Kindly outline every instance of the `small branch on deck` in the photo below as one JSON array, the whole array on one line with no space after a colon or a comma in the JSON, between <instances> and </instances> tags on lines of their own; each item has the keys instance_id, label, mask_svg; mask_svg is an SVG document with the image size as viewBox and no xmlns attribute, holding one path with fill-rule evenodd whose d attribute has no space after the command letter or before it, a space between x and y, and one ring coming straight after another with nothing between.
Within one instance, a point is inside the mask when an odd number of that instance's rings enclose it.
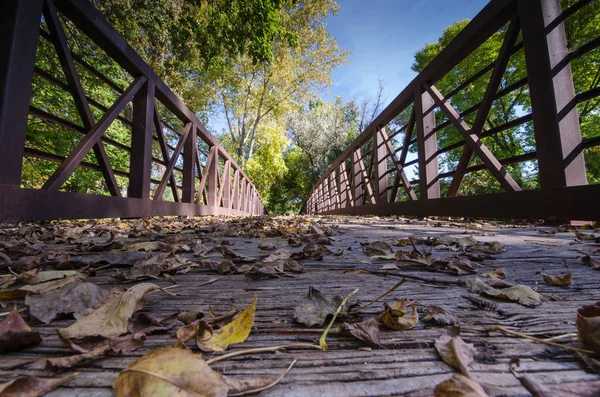
<instances>
[{"instance_id":1,"label":"small branch on deck","mask_svg":"<svg viewBox=\"0 0 600 397\"><path fill-rule=\"evenodd\" d=\"M205 361L208 365L233 357L240 355L267 352L274 352L281 349L290 348L306 348L313 349L322 350L321 346L315 344L297 343L293 343L291 344L287 344L275 346L242 350L233 352L220 356L207 360Z\"/></svg>"},{"instance_id":2,"label":"small branch on deck","mask_svg":"<svg viewBox=\"0 0 600 397\"><path fill-rule=\"evenodd\" d=\"M375 271L362 268L359 270L363 270L372 274L389 276L406 278L407 279L412 279L422 281L429 283L436 283L441 284L452 285L467 286L467 283L465 281L453 280L443 280L435 278L429 278L411 275L403 273L399 273L395 272L395 273L380 271Z\"/></svg>"},{"instance_id":3,"label":"small branch on deck","mask_svg":"<svg viewBox=\"0 0 600 397\"><path fill-rule=\"evenodd\" d=\"M585 353L590 354L594 354L594 352L590 350L582 349L574 347L564 345L556 343L543 339L538 338L525 334L515 331L509 330L500 326L492 326L488 328L488 331L497 331L516 336L523 338L532 340L536 342L558 347L577 352Z\"/></svg>"}]
</instances>

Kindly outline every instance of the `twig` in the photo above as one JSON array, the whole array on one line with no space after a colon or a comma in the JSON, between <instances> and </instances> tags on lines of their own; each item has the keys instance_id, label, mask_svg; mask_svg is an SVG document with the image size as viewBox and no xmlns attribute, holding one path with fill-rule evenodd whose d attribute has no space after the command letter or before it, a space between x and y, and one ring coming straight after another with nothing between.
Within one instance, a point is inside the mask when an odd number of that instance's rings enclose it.
<instances>
[{"instance_id":1,"label":"twig","mask_svg":"<svg viewBox=\"0 0 600 397\"><path fill-rule=\"evenodd\" d=\"M213 278L205 282L198 285L198 286L202 286L206 285L211 284L221 279L223 277L216 277L218 278Z\"/></svg>"},{"instance_id":2,"label":"twig","mask_svg":"<svg viewBox=\"0 0 600 397\"><path fill-rule=\"evenodd\" d=\"M412 279L426 282L430 283L449 284L453 285L466 286L467 284L466 282L457 280L443 280L435 278L428 278L401 273L396 272L394 273L389 272L377 271L365 269L360 269L367 271L372 274L389 276L400 277L408 279Z\"/></svg>"},{"instance_id":3,"label":"twig","mask_svg":"<svg viewBox=\"0 0 600 397\"><path fill-rule=\"evenodd\" d=\"M296 358L285 371L273 382L266 386L252 390L247 391L240 393L228 394L228 396L242 396L248 394L254 394L263 391L272 387L278 384L283 378L292 368L297 361Z\"/></svg>"},{"instance_id":4,"label":"twig","mask_svg":"<svg viewBox=\"0 0 600 397\"><path fill-rule=\"evenodd\" d=\"M338 307L334 315L329 324L321 336L319 340L319 344L323 350L327 350L326 337L337 317L347 302L350 297L356 293L360 289L355 289L354 291L344 298Z\"/></svg>"},{"instance_id":5,"label":"twig","mask_svg":"<svg viewBox=\"0 0 600 397\"><path fill-rule=\"evenodd\" d=\"M500 326L492 326L488 328L488 331L497 331L517 336L523 338L532 340L536 342L562 348L573 351L591 354L595 353L592 351L564 345L552 342L547 340L541 339L525 334L516 331L512 331L504 328Z\"/></svg>"},{"instance_id":6,"label":"twig","mask_svg":"<svg viewBox=\"0 0 600 397\"><path fill-rule=\"evenodd\" d=\"M245 291L264 291L279 290L282 288L280 287L248 287L250 288L245 288Z\"/></svg>"},{"instance_id":7,"label":"twig","mask_svg":"<svg viewBox=\"0 0 600 397\"><path fill-rule=\"evenodd\" d=\"M353 309L354 312L365 309L375 303L389 294L395 290L399 287L405 282L406 282L406 279L405 279L400 280L400 281L387 291L373 300L369 303L354 310Z\"/></svg>"},{"instance_id":8,"label":"twig","mask_svg":"<svg viewBox=\"0 0 600 397\"><path fill-rule=\"evenodd\" d=\"M12 311L8 312L0 313L0 317L6 316L12 313L14 311ZM27 309L26 308L22 308L15 311L18 312L16 313L23 312Z\"/></svg>"},{"instance_id":9,"label":"twig","mask_svg":"<svg viewBox=\"0 0 600 397\"><path fill-rule=\"evenodd\" d=\"M558 335L550 338L546 338L543 340L547 341L550 341L562 339L572 337L577 337L577 334L575 333L566 333L568 334Z\"/></svg>"},{"instance_id":10,"label":"twig","mask_svg":"<svg viewBox=\"0 0 600 397\"><path fill-rule=\"evenodd\" d=\"M210 365L216 362L220 361L236 356L240 355L267 352L274 352L281 349L288 348L311 348L319 350L322 350L321 346L315 344L297 343L293 343L291 344L287 344L275 346L242 350L233 352L220 356L207 360L206 361L207 364Z\"/></svg>"}]
</instances>

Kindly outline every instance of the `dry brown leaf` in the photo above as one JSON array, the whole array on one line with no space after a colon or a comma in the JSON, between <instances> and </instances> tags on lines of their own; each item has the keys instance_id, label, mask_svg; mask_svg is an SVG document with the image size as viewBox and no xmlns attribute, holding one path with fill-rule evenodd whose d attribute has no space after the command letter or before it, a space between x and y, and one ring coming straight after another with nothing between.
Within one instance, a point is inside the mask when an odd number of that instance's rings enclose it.
<instances>
[{"instance_id":1,"label":"dry brown leaf","mask_svg":"<svg viewBox=\"0 0 600 397\"><path fill-rule=\"evenodd\" d=\"M372 346L377 347L381 347L380 342L380 334L379 325L377 321L373 318L366 320L359 323L345 323L345 327L349 330L352 335L358 339Z\"/></svg>"},{"instance_id":2,"label":"dry brown leaf","mask_svg":"<svg viewBox=\"0 0 600 397\"><path fill-rule=\"evenodd\" d=\"M12 310L7 317L0 321L0 352L15 351L38 344L43 340L38 332L34 332L18 313L16 306Z\"/></svg>"},{"instance_id":3,"label":"dry brown leaf","mask_svg":"<svg viewBox=\"0 0 600 397\"><path fill-rule=\"evenodd\" d=\"M274 245L270 243L264 242L260 244L259 244L258 248L262 250L274 250L276 249L275 245Z\"/></svg>"},{"instance_id":4,"label":"dry brown leaf","mask_svg":"<svg viewBox=\"0 0 600 397\"><path fill-rule=\"evenodd\" d=\"M37 284L42 283L53 280L62 279L74 276L78 274L78 272L73 270L50 270L44 271L37 272L31 277L23 278L19 278L23 281L30 284Z\"/></svg>"},{"instance_id":5,"label":"dry brown leaf","mask_svg":"<svg viewBox=\"0 0 600 397\"><path fill-rule=\"evenodd\" d=\"M84 281L87 277L87 275L80 273L73 276L61 279L53 280L34 285L27 285L11 290L0 291L0 299L22 299L29 293L37 294L46 293L63 287L70 284Z\"/></svg>"},{"instance_id":6,"label":"dry brown leaf","mask_svg":"<svg viewBox=\"0 0 600 397\"><path fill-rule=\"evenodd\" d=\"M443 306L430 305L426 314L421 320L425 323L431 323L444 326L458 326L460 322L457 316L449 309Z\"/></svg>"},{"instance_id":7,"label":"dry brown leaf","mask_svg":"<svg viewBox=\"0 0 600 397\"><path fill-rule=\"evenodd\" d=\"M74 339L92 336L101 336L106 338L110 338L118 336L127 332L128 320L134 313L142 308L148 295L160 289L157 285L149 283L142 283L134 286L125 291L118 289L112 290L109 296L102 305L86 316L77 321L69 327L61 329L58 332L63 339Z\"/></svg>"},{"instance_id":8,"label":"dry brown leaf","mask_svg":"<svg viewBox=\"0 0 600 397\"><path fill-rule=\"evenodd\" d=\"M485 243L478 242L475 244L466 246L466 251L472 252L476 251L477 252L482 252L490 254L497 254L504 251L504 245L496 241L490 242L483 242Z\"/></svg>"},{"instance_id":9,"label":"dry brown leaf","mask_svg":"<svg viewBox=\"0 0 600 397\"><path fill-rule=\"evenodd\" d=\"M434 391L434 397L489 397L481 385L473 380L459 374L454 374L453 377L437 385Z\"/></svg>"},{"instance_id":10,"label":"dry brown leaf","mask_svg":"<svg viewBox=\"0 0 600 397\"><path fill-rule=\"evenodd\" d=\"M36 295L28 295L25 299L25 303L29 308L29 312L36 318L44 323L49 323L53 320L60 314L68 314L73 313L76 319L81 318L87 309L93 309L99 306L108 295L107 291L91 283L79 283L67 285L59 289L42 294Z\"/></svg>"},{"instance_id":11,"label":"dry brown leaf","mask_svg":"<svg viewBox=\"0 0 600 397\"><path fill-rule=\"evenodd\" d=\"M377 317L377 321L378 321L391 329L398 330L406 330L414 327L418 322L418 313L415 305L404 299L403 299L396 303L388 306L387 302L383 304L384 309ZM410 315L407 315L407 306L410 306L412 311Z\"/></svg>"},{"instance_id":12,"label":"dry brown leaf","mask_svg":"<svg viewBox=\"0 0 600 397\"><path fill-rule=\"evenodd\" d=\"M545 283L557 286L567 286L571 285L572 281L572 275L570 272L563 276L546 274L544 273L540 273L543 277Z\"/></svg>"},{"instance_id":13,"label":"dry brown leaf","mask_svg":"<svg viewBox=\"0 0 600 397\"><path fill-rule=\"evenodd\" d=\"M435 341L435 347L444 362L460 371L465 376L469 378L471 377L468 367L469 365L474 359L476 352L474 345L465 343L460 337L458 328L453 328L451 335L443 335Z\"/></svg>"},{"instance_id":14,"label":"dry brown leaf","mask_svg":"<svg viewBox=\"0 0 600 397\"><path fill-rule=\"evenodd\" d=\"M578 309L576 323L578 331L579 340L584 344L588 346L598 353L600 353L600 301L593 305L585 305Z\"/></svg>"},{"instance_id":15,"label":"dry brown leaf","mask_svg":"<svg viewBox=\"0 0 600 397\"><path fill-rule=\"evenodd\" d=\"M365 252L368 256L373 257L382 258L386 258L391 255L391 259L394 259L393 254L393 250L391 246L387 243L382 241L377 241L370 243L364 247Z\"/></svg>"},{"instance_id":16,"label":"dry brown leaf","mask_svg":"<svg viewBox=\"0 0 600 397\"><path fill-rule=\"evenodd\" d=\"M594 269L596 270L600 270L600 259L593 257L589 255L586 255L581 258L582 263L589 265Z\"/></svg>"},{"instance_id":17,"label":"dry brown leaf","mask_svg":"<svg viewBox=\"0 0 600 397\"><path fill-rule=\"evenodd\" d=\"M143 346L146 338L144 334L137 334L135 335L129 335L102 341L95 346L89 349L82 349L78 348L75 350L84 351L80 354L64 357L46 359L45 370L49 372L56 372L68 369L85 362L108 356L115 356L127 352L134 351Z\"/></svg>"},{"instance_id":18,"label":"dry brown leaf","mask_svg":"<svg viewBox=\"0 0 600 397\"><path fill-rule=\"evenodd\" d=\"M168 245L162 242L156 241L149 241L147 242L141 242L132 244L125 247L124 246L124 250L129 251L143 251L148 252L155 251L168 250Z\"/></svg>"},{"instance_id":19,"label":"dry brown leaf","mask_svg":"<svg viewBox=\"0 0 600 397\"><path fill-rule=\"evenodd\" d=\"M11 380L5 383L0 384L0 395L3 397L35 397L42 396L59 386L67 382L79 374L75 373L61 378L41 378L34 376L22 376L16 379Z\"/></svg>"},{"instance_id":20,"label":"dry brown leaf","mask_svg":"<svg viewBox=\"0 0 600 397\"><path fill-rule=\"evenodd\" d=\"M540 305L542 302L542 295L534 291L528 286L518 284L508 288L497 289L488 285L479 278L476 278L471 284L471 291L497 298L515 301L525 306L529 306L530 307Z\"/></svg>"},{"instance_id":21,"label":"dry brown leaf","mask_svg":"<svg viewBox=\"0 0 600 397\"><path fill-rule=\"evenodd\" d=\"M328 316L333 315L340 304L343 298L339 296L329 297L324 295L317 289L313 287L309 287L309 292L299 305L294 308L294 319L298 322L303 324L308 327L316 326L320 326L324 324Z\"/></svg>"},{"instance_id":22,"label":"dry brown leaf","mask_svg":"<svg viewBox=\"0 0 600 397\"><path fill-rule=\"evenodd\" d=\"M183 396L226 397L228 394L233 395L249 394L253 392L258 392L276 384L281 377L257 377L244 380L239 380L226 377L211 369L201 357L190 350L170 347L165 347L142 356L128 368L120 372L113 384L117 397L174 396L178 395Z\"/></svg>"}]
</instances>

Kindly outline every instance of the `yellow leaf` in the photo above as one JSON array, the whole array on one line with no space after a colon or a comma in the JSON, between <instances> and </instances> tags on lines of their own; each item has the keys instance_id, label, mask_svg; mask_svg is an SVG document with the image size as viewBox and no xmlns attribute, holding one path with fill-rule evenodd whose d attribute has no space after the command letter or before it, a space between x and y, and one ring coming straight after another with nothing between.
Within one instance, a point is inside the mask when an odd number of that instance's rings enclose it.
<instances>
[{"instance_id":1,"label":"yellow leaf","mask_svg":"<svg viewBox=\"0 0 600 397\"><path fill-rule=\"evenodd\" d=\"M165 347L142 356L128 368L119 373L112 386L118 396L173 396L178 395L187 396L226 397L229 388L222 376L211 369L201 357L188 350L169 347Z\"/></svg>"},{"instance_id":2,"label":"yellow leaf","mask_svg":"<svg viewBox=\"0 0 600 397\"><path fill-rule=\"evenodd\" d=\"M201 350L206 352L223 351L230 345L240 343L246 340L249 335L254 322L254 318L256 307L257 297L255 296L252 304L241 313L238 317L228 324L217 330L212 332L205 330L200 334L196 334L196 343Z\"/></svg>"}]
</instances>

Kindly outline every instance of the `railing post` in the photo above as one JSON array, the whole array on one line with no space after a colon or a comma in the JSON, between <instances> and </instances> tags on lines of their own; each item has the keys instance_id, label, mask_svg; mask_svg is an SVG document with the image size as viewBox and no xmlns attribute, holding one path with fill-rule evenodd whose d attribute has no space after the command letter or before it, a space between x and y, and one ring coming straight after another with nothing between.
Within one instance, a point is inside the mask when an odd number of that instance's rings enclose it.
<instances>
[{"instance_id":1,"label":"railing post","mask_svg":"<svg viewBox=\"0 0 600 397\"><path fill-rule=\"evenodd\" d=\"M375 152L375 188L376 190L375 195L377 198L377 204L387 203L387 189L388 185L387 166L387 149L379 130L375 134L374 144L376 145ZM385 127L380 128L385 131Z\"/></svg>"},{"instance_id":2,"label":"railing post","mask_svg":"<svg viewBox=\"0 0 600 397\"><path fill-rule=\"evenodd\" d=\"M219 151L216 146L212 146L210 150L211 154L208 154L213 156L207 171L208 175L207 181L208 191L207 197L209 206L217 206L217 199L218 191L217 187L218 183L218 173Z\"/></svg>"},{"instance_id":3,"label":"railing post","mask_svg":"<svg viewBox=\"0 0 600 397\"><path fill-rule=\"evenodd\" d=\"M239 195L240 191L239 187L240 183L240 177L239 179L240 174L239 169L235 169L234 174L233 189L232 200L232 209L237 210L239 210Z\"/></svg>"},{"instance_id":4,"label":"railing post","mask_svg":"<svg viewBox=\"0 0 600 397\"><path fill-rule=\"evenodd\" d=\"M521 24L534 127L540 183L542 188L573 186L587 184L586 168L581 143L581 135L576 104L574 87L568 55L567 41L560 4L560 0L518 0L518 8Z\"/></svg>"},{"instance_id":5,"label":"railing post","mask_svg":"<svg viewBox=\"0 0 600 397\"><path fill-rule=\"evenodd\" d=\"M155 86L153 81L148 80L146 84L135 94L133 101L133 121L131 131L132 135L131 142L130 167L129 182L127 195L130 197L146 199L150 199L150 193L152 154L153 127Z\"/></svg>"},{"instance_id":6,"label":"railing post","mask_svg":"<svg viewBox=\"0 0 600 397\"><path fill-rule=\"evenodd\" d=\"M228 159L225 166L222 179L223 199L223 207L231 210L231 179L230 175L231 167L231 163Z\"/></svg>"},{"instance_id":7,"label":"railing post","mask_svg":"<svg viewBox=\"0 0 600 397\"><path fill-rule=\"evenodd\" d=\"M437 154L437 140L436 133L432 132L435 127L435 115L433 107L434 103L433 99L429 93L420 88L415 91L414 103L416 127L418 151L420 197L421 200L440 198L440 187L438 177L439 172Z\"/></svg>"},{"instance_id":8,"label":"railing post","mask_svg":"<svg viewBox=\"0 0 600 397\"><path fill-rule=\"evenodd\" d=\"M1 0L0 5L0 174L0 185L20 185L30 99L31 99L32 83L42 7L42 0Z\"/></svg>"},{"instance_id":9,"label":"railing post","mask_svg":"<svg viewBox=\"0 0 600 397\"><path fill-rule=\"evenodd\" d=\"M354 206L361 206L363 203L363 192L362 179L363 177L362 170L359 165L359 163L361 160L361 154L360 149L353 150L352 176L354 197Z\"/></svg>"},{"instance_id":10,"label":"railing post","mask_svg":"<svg viewBox=\"0 0 600 397\"><path fill-rule=\"evenodd\" d=\"M196 179L195 172L195 163L197 156L197 136L196 132L197 130L196 126L192 125L186 141L184 144L183 159L183 170L182 193L182 202L189 203L194 203L195 183Z\"/></svg>"},{"instance_id":11,"label":"railing post","mask_svg":"<svg viewBox=\"0 0 600 397\"><path fill-rule=\"evenodd\" d=\"M330 176L331 180L332 201L332 205L333 209L338 209L339 203L339 196L337 178L337 170L334 170Z\"/></svg>"}]
</instances>

